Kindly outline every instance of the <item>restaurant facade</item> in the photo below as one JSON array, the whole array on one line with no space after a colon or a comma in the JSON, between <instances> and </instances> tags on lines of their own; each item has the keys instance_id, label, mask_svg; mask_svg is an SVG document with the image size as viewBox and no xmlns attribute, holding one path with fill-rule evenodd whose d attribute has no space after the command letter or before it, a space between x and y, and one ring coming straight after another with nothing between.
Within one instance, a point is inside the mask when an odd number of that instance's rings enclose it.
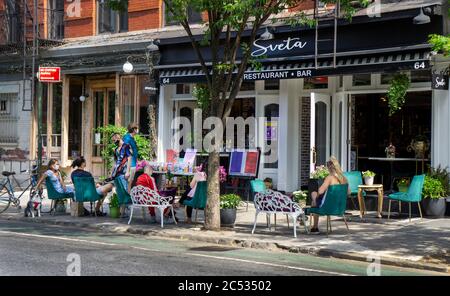
<instances>
[{"instance_id":1,"label":"restaurant facade","mask_svg":"<svg viewBox=\"0 0 450 296\"><path fill-rule=\"evenodd\" d=\"M384 4L378 17L360 11L351 22L339 19L336 36L333 21L321 23L317 34L314 28L286 26L278 23L266 29L272 33L272 38L258 38L252 46L252 57L262 57L262 69L247 68L242 87L234 103L230 117L265 117L265 123L254 126L255 146L263 148L258 178L271 178L278 190L293 191L307 185L311 172L319 165L323 165L332 154L338 158L344 170L372 170L389 186L394 176L409 176L426 171L428 166L450 166L449 137L450 100L448 90L432 89L432 75L446 70L450 61L433 52L427 42L429 34L442 34L447 32L448 23L439 1L429 1L425 8L430 19L426 23L416 24L415 18L421 13L422 5L398 8ZM158 67L160 84L159 97L158 161L165 161L165 149L176 148L180 143L175 143L174 130L170 128L174 118L181 117L193 118L197 104L192 92L196 84L204 83L205 78L187 37L179 37L160 40L161 61ZM409 78L410 84L407 92L405 105L390 117L386 93L396 73L405 73ZM386 148L391 144L396 147L395 160L387 159ZM276 161L267 161L269 153L263 149L270 145L277 155ZM329 41L316 43L318 34ZM418 141L422 146L422 150L416 151ZM336 54L333 45L336 39ZM260 34L266 31L262 28Z\"/></svg>"}]
</instances>

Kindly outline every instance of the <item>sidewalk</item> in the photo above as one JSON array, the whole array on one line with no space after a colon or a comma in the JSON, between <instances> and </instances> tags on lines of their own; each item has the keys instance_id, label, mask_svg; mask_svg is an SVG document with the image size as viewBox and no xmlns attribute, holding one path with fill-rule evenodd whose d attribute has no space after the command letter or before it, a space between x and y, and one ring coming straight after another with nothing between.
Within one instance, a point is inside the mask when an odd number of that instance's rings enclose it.
<instances>
[{"instance_id":1,"label":"sidewalk","mask_svg":"<svg viewBox=\"0 0 450 296\"><path fill-rule=\"evenodd\" d=\"M306 235L303 226L297 226L297 238L293 238L292 220L288 230L285 216L277 215L277 226L274 230L272 217L272 230L266 229L266 217L262 213L258 217L258 224L254 235L251 234L255 212L254 206L250 204L247 212L245 207L238 208L236 227L228 229L224 228L218 232L202 230L203 211L199 212L198 218L200 223L188 225L181 222L177 225L173 224L166 224L162 230L159 223L151 224L147 216L147 222L143 221L141 212L136 210L131 225L127 225L128 219L112 219L108 217L72 217L68 214L61 214L54 216L43 214L41 218L23 218L23 211L19 212L15 209L11 209L0 215L0 219L8 219L50 224L75 226L117 233L128 233L141 235L180 239L186 239L223 245L284 251L296 253L307 253L319 256L342 258L361 261L372 262L376 258L381 260L384 264L446 272L450 272L450 257L449 253L450 239L450 219L427 219L413 218L410 223L406 216L389 220L368 217L362 222L355 211L349 220L350 234L348 234L342 219L338 218L332 218L333 233L327 237L325 233L318 235ZM176 209L178 218L183 221L184 208ZM320 227L321 231L326 231L325 219L321 219Z\"/></svg>"}]
</instances>

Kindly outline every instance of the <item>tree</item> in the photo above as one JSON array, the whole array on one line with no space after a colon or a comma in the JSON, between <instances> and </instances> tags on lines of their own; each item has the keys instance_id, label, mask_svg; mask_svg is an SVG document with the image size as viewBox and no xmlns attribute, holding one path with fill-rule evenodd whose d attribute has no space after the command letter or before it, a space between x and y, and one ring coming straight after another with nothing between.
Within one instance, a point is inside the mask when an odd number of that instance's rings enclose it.
<instances>
[{"instance_id":1,"label":"tree","mask_svg":"<svg viewBox=\"0 0 450 296\"><path fill-rule=\"evenodd\" d=\"M203 89L197 92L208 116L220 118L225 126L225 120L229 115L235 99L241 87L244 73L250 63L258 67L258 61L251 57L251 46L254 42L262 26L268 22L278 20L276 16L287 9L295 7L309 0L164 0L165 6L172 20L180 24L186 32L205 76L205 83ZM205 228L209 230L220 230L219 190L219 165L220 161L218 149L208 153L208 198L205 213ZM189 11L201 13L207 17L204 23L205 32L203 38L199 38L193 34L189 20ZM340 8L348 18L355 12L354 5L356 1L363 6L367 5L371 0L340 0ZM300 12L284 19L287 23L313 25L315 21ZM120 9L126 0L110 0L110 6ZM206 46L209 50L211 60L207 61L202 50ZM334 4L339 0L324 0L323 3Z\"/></svg>"}]
</instances>

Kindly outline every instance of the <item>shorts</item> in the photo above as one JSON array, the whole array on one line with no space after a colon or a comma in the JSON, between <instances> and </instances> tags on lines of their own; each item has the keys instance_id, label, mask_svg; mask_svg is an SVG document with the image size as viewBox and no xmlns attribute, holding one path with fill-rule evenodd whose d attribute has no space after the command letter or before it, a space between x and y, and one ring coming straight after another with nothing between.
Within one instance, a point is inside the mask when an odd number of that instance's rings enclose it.
<instances>
[{"instance_id":1,"label":"shorts","mask_svg":"<svg viewBox=\"0 0 450 296\"><path fill-rule=\"evenodd\" d=\"M97 186L96 191L98 195L103 195L102 188L103 187L98 187Z\"/></svg>"}]
</instances>

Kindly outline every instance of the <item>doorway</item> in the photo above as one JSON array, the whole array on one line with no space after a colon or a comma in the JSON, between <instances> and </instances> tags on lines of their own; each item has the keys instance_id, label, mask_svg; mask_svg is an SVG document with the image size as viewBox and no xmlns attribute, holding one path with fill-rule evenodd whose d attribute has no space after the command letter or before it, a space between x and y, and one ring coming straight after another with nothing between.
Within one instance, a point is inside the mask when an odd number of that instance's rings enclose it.
<instances>
[{"instance_id":1,"label":"doorway","mask_svg":"<svg viewBox=\"0 0 450 296\"><path fill-rule=\"evenodd\" d=\"M310 132L310 172L314 171L318 165L325 165L327 160L330 156L330 133L331 111L331 99L329 94L311 93Z\"/></svg>"},{"instance_id":2,"label":"doorway","mask_svg":"<svg viewBox=\"0 0 450 296\"><path fill-rule=\"evenodd\" d=\"M80 80L71 79L69 89L69 124L68 145L68 158L73 160L82 155L82 102L80 101L80 97L83 93L83 82Z\"/></svg>"}]
</instances>

